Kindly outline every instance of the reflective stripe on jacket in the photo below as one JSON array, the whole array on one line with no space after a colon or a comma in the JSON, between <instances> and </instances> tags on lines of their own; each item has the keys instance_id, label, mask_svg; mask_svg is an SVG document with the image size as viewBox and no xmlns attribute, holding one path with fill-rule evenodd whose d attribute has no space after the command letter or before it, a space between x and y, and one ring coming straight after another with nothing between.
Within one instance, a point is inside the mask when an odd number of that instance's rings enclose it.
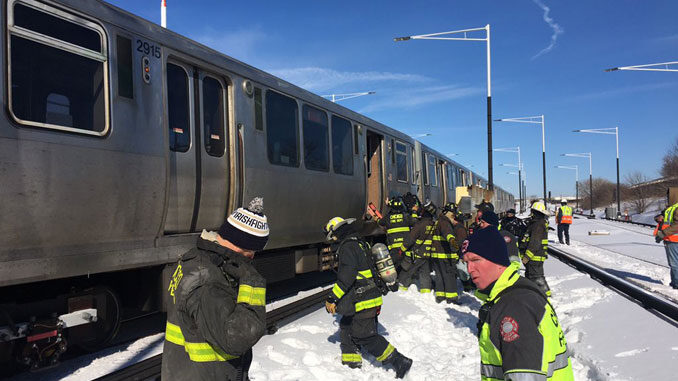
<instances>
[{"instance_id":1,"label":"reflective stripe on jacket","mask_svg":"<svg viewBox=\"0 0 678 381\"><path fill-rule=\"evenodd\" d=\"M402 243L405 236L409 234L410 230L410 226L412 223L412 219L409 215L402 213L390 213L385 217L378 221L378 224L386 228L387 240L387 246L389 250L400 249L404 251ZM409 253L405 252L406 256Z\"/></svg>"},{"instance_id":2,"label":"reflective stripe on jacket","mask_svg":"<svg viewBox=\"0 0 678 381\"><path fill-rule=\"evenodd\" d=\"M353 304L355 311L344 311L338 312L348 314L357 312L382 305L383 301L381 296L381 292L371 279L375 276L371 270L368 257L371 253L369 245L355 236L352 236L345 239L338 249L339 265L337 273L337 280L332 290L333 297L343 305ZM347 297L351 299L344 302L342 299Z\"/></svg>"},{"instance_id":3,"label":"reflective stripe on jacket","mask_svg":"<svg viewBox=\"0 0 678 381\"><path fill-rule=\"evenodd\" d=\"M559 214L558 212L559 220L558 224L572 224L573 222L573 212L571 207L567 206L561 206L559 209Z\"/></svg>"},{"instance_id":4,"label":"reflective stripe on jacket","mask_svg":"<svg viewBox=\"0 0 678 381\"><path fill-rule=\"evenodd\" d=\"M481 379L490 381L517 380L542 380L565 381L574 380L572 368L564 335L555 312L546 298L531 281L519 276L519 264L512 264L506 269L493 286L480 312L481 326L479 334L479 343L481 359Z\"/></svg>"},{"instance_id":5,"label":"reflective stripe on jacket","mask_svg":"<svg viewBox=\"0 0 678 381\"><path fill-rule=\"evenodd\" d=\"M541 218L535 218L530 223L521 242L521 249L530 260L537 261L545 261L548 257L547 253L548 247L548 220Z\"/></svg>"}]
</instances>

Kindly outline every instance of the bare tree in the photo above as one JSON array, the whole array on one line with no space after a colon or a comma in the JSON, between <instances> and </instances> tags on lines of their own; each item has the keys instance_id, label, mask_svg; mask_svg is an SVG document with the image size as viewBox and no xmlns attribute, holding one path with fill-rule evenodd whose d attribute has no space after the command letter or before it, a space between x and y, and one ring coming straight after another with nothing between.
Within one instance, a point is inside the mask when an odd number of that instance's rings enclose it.
<instances>
[{"instance_id":1,"label":"bare tree","mask_svg":"<svg viewBox=\"0 0 678 381\"><path fill-rule=\"evenodd\" d=\"M649 180L641 171L636 171L626 175L625 179L627 187L625 194L627 199L635 209L636 213L642 213L646 211L649 205L649 199L652 189L648 186L643 184Z\"/></svg>"},{"instance_id":2,"label":"bare tree","mask_svg":"<svg viewBox=\"0 0 678 381\"><path fill-rule=\"evenodd\" d=\"M678 176L678 137L675 141L666 154L663 159L663 164L661 170L661 175L666 178L669 178Z\"/></svg>"},{"instance_id":3,"label":"bare tree","mask_svg":"<svg viewBox=\"0 0 678 381\"><path fill-rule=\"evenodd\" d=\"M616 184L613 183L606 179L600 178L593 178L593 208L601 207L605 207L613 203L616 192ZM585 210L590 201L589 181L587 180L579 183L579 195L582 200L580 204Z\"/></svg>"}]
</instances>

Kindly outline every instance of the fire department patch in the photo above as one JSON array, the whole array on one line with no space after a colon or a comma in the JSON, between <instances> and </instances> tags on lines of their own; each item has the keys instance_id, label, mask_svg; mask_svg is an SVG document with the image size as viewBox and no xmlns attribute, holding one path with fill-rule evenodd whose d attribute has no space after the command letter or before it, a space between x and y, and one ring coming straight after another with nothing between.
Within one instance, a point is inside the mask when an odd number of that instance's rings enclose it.
<instances>
[{"instance_id":1,"label":"fire department patch","mask_svg":"<svg viewBox=\"0 0 678 381\"><path fill-rule=\"evenodd\" d=\"M511 238L509 236L505 236L503 237L506 243L510 243L511 242Z\"/></svg>"},{"instance_id":2,"label":"fire department patch","mask_svg":"<svg viewBox=\"0 0 678 381\"><path fill-rule=\"evenodd\" d=\"M500 332L503 340L507 342L511 342L519 338L518 330L519 326L517 322L513 318L509 316L505 316L501 321Z\"/></svg>"}]
</instances>

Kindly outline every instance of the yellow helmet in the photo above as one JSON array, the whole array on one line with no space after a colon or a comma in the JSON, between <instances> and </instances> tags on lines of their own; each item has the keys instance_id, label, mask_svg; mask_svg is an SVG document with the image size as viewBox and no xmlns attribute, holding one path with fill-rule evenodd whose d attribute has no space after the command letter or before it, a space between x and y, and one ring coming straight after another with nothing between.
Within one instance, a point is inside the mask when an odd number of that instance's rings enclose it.
<instances>
[{"instance_id":1,"label":"yellow helmet","mask_svg":"<svg viewBox=\"0 0 678 381\"><path fill-rule=\"evenodd\" d=\"M332 238L332 236L341 225L353 223L355 220L355 218L344 219L344 218L338 216L329 220L326 224L324 228L325 233L327 233L326 237L329 242Z\"/></svg>"},{"instance_id":2,"label":"yellow helmet","mask_svg":"<svg viewBox=\"0 0 678 381\"><path fill-rule=\"evenodd\" d=\"M543 214L547 216L549 215L549 213L545 206L543 202L539 201L537 201L532 204L531 209L534 211L536 211Z\"/></svg>"}]
</instances>

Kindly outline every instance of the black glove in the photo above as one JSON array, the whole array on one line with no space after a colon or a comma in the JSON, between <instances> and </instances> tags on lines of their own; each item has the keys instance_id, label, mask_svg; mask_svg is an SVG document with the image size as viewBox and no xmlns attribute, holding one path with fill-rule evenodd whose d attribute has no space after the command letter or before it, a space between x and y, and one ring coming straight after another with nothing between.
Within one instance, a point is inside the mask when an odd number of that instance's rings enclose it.
<instances>
[{"instance_id":1,"label":"black glove","mask_svg":"<svg viewBox=\"0 0 678 381\"><path fill-rule=\"evenodd\" d=\"M655 236L655 241L656 243L660 243L662 240L663 239L658 236Z\"/></svg>"},{"instance_id":2,"label":"black glove","mask_svg":"<svg viewBox=\"0 0 678 381\"><path fill-rule=\"evenodd\" d=\"M666 237L666 233L662 230L658 230L657 233L656 237L662 239Z\"/></svg>"},{"instance_id":3,"label":"black glove","mask_svg":"<svg viewBox=\"0 0 678 381\"><path fill-rule=\"evenodd\" d=\"M393 283L387 286L391 292L395 292L398 291L398 283L396 282Z\"/></svg>"},{"instance_id":4,"label":"black glove","mask_svg":"<svg viewBox=\"0 0 678 381\"><path fill-rule=\"evenodd\" d=\"M266 281L256 270L250 263L251 262L244 257L238 254L234 254L225 260L221 267L226 273L242 283L252 286L259 287L263 287L266 285Z\"/></svg>"}]
</instances>

